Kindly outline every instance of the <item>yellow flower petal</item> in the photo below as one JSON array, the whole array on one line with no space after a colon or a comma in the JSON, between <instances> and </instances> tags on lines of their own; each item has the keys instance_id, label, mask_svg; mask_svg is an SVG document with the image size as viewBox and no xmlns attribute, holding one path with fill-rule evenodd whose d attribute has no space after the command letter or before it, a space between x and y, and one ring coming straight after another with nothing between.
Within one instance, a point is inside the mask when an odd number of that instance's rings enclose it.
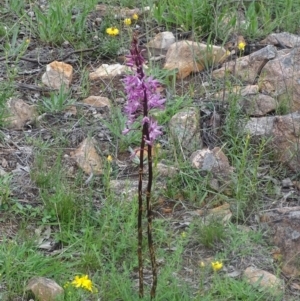
<instances>
[{"instance_id":1,"label":"yellow flower petal","mask_svg":"<svg viewBox=\"0 0 300 301\"><path fill-rule=\"evenodd\" d=\"M110 155L108 155L107 160L108 162L112 162L113 160L112 156Z\"/></svg>"},{"instance_id":2,"label":"yellow flower petal","mask_svg":"<svg viewBox=\"0 0 300 301\"><path fill-rule=\"evenodd\" d=\"M238 49L242 51L244 51L246 44L245 42L240 42L238 45Z\"/></svg>"},{"instance_id":3,"label":"yellow flower petal","mask_svg":"<svg viewBox=\"0 0 300 301\"><path fill-rule=\"evenodd\" d=\"M215 262L211 262L212 268L215 272L220 271L218 270L222 269L223 266L222 262L217 261Z\"/></svg>"},{"instance_id":4,"label":"yellow flower petal","mask_svg":"<svg viewBox=\"0 0 300 301\"><path fill-rule=\"evenodd\" d=\"M79 276L75 276L75 278L71 283L72 285L76 287L80 287L81 285L81 278Z\"/></svg>"},{"instance_id":5,"label":"yellow flower petal","mask_svg":"<svg viewBox=\"0 0 300 301\"><path fill-rule=\"evenodd\" d=\"M133 20L138 20L138 18L139 18L137 14L133 14L132 17Z\"/></svg>"},{"instance_id":6,"label":"yellow flower petal","mask_svg":"<svg viewBox=\"0 0 300 301\"><path fill-rule=\"evenodd\" d=\"M126 18L125 20L124 18L124 24L127 26L131 25L131 19L130 18Z\"/></svg>"},{"instance_id":7,"label":"yellow flower petal","mask_svg":"<svg viewBox=\"0 0 300 301\"><path fill-rule=\"evenodd\" d=\"M111 28L107 28L106 31L106 32L108 35L115 36L119 34L119 30L118 29L114 27L109 27Z\"/></svg>"},{"instance_id":8,"label":"yellow flower petal","mask_svg":"<svg viewBox=\"0 0 300 301\"><path fill-rule=\"evenodd\" d=\"M93 285L92 281L88 278L88 275L83 275L82 277L76 276L75 277L71 284L77 288L81 287L91 292L94 292Z\"/></svg>"}]
</instances>

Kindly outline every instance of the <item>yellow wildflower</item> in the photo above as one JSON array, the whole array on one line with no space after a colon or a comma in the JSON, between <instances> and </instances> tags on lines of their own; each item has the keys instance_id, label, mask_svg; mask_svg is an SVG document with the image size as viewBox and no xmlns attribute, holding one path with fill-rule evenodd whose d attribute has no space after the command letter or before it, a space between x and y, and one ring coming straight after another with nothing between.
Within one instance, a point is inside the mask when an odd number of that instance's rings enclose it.
<instances>
[{"instance_id":1,"label":"yellow wildflower","mask_svg":"<svg viewBox=\"0 0 300 301\"><path fill-rule=\"evenodd\" d=\"M131 25L131 19L130 18L126 18L125 20L124 18L124 24L127 26Z\"/></svg>"},{"instance_id":2,"label":"yellow wildflower","mask_svg":"<svg viewBox=\"0 0 300 301\"><path fill-rule=\"evenodd\" d=\"M28 38L24 41L28 44L29 44L31 40Z\"/></svg>"},{"instance_id":3,"label":"yellow wildflower","mask_svg":"<svg viewBox=\"0 0 300 301\"><path fill-rule=\"evenodd\" d=\"M119 30L115 27L109 27L111 28L107 28L106 31L107 34L113 36L115 36L119 34Z\"/></svg>"},{"instance_id":4,"label":"yellow wildflower","mask_svg":"<svg viewBox=\"0 0 300 301\"><path fill-rule=\"evenodd\" d=\"M182 238L186 238L186 232L182 232L181 235Z\"/></svg>"},{"instance_id":5,"label":"yellow wildflower","mask_svg":"<svg viewBox=\"0 0 300 301\"><path fill-rule=\"evenodd\" d=\"M108 162L112 162L113 159L111 155L108 155L107 160Z\"/></svg>"},{"instance_id":6,"label":"yellow wildflower","mask_svg":"<svg viewBox=\"0 0 300 301\"><path fill-rule=\"evenodd\" d=\"M93 292L93 286L92 282L88 277L88 275L85 275L81 277L77 276L74 277L76 278L72 281L72 285L76 287L77 288L81 287L91 292Z\"/></svg>"},{"instance_id":7,"label":"yellow wildflower","mask_svg":"<svg viewBox=\"0 0 300 301\"><path fill-rule=\"evenodd\" d=\"M216 261L215 262L211 262L212 268L215 272L220 271L218 270L222 269L223 265L222 262Z\"/></svg>"},{"instance_id":8,"label":"yellow wildflower","mask_svg":"<svg viewBox=\"0 0 300 301\"><path fill-rule=\"evenodd\" d=\"M134 20L138 20L139 16L138 18L138 13L137 15L136 13L132 15L132 19Z\"/></svg>"},{"instance_id":9,"label":"yellow wildflower","mask_svg":"<svg viewBox=\"0 0 300 301\"><path fill-rule=\"evenodd\" d=\"M238 49L241 51L244 51L245 49L246 43L242 41L242 43L241 41L238 45Z\"/></svg>"}]
</instances>

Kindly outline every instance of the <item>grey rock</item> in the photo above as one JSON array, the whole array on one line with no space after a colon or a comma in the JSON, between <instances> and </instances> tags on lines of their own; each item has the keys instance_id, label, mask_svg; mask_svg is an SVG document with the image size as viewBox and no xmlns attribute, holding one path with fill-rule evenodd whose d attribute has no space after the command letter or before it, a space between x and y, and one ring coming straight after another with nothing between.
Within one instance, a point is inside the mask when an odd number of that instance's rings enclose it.
<instances>
[{"instance_id":1,"label":"grey rock","mask_svg":"<svg viewBox=\"0 0 300 301\"><path fill-rule=\"evenodd\" d=\"M244 272L243 276L249 283L259 287L266 290L273 295L282 295L284 291L284 282L280 279L274 275L266 271L252 267L248 267Z\"/></svg>"},{"instance_id":2,"label":"grey rock","mask_svg":"<svg viewBox=\"0 0 300 301\"><path fill-rule=\"evenodd\" d=\"M275 210L266 213L265 215L268 222L270 237L271 241L278 247L282 256L282 269L285 274L290 277L299 277L300 275L299 261L300 247L300 206L294 207L288 207L278 208Z\"/></svg>"},{"instance_id":3,"label":"grey rock","mask_svg":"<svg viewBox=\"0 0 300 301\"><path fill-rule=\"evenodd\" d=\"M159 162L157 165L157 171L159 175L160 176L167 177L171 177L177 174L178 173L178 169L173 166L169 166L165 164Z\"/></svg>"},{"instance_id":4,"label":"grey rock","mask_svg":"<svg viewBox=\"0 0 300 301\"><path fill-rule=\"evenodd\" d=\"M178 71L177 78L183 79L189 75L193 72L200 72L204 70L208 66L214 66L220 63L223 63L228 56L225 49L222 47L212 45L211 47L206 44L194 42L192 41L184 40L172 44L169 48L166 54L166 59L164 69L170 70L174 70Z\"/></svg>"},{"instance_id":5,"label":"grey rock","mask_svg":"<svg viewBox=\"0 0 300 301\"><path fill-rule=\"evenodd\" d=\"M10 98L8 102L7 101L8 113L9 117L5 118L5 120L3 120L9 124L6 125L10 128L18 129L22 129L27 122L33 122L34 120L37 116L37 111L35 106L31 106L26 103L21 99L14 98Z\"/></svg>"},{"instance_id":6,"label":"grey rock","mask_svg":"<svg viewBox=\"0 0 300 301\"><path fill-rule=\"evenodd\" d=\"M276 110L277 106L277 101L273 98L270 96L260 93L259 93L255 95L250 95L246 97L242 98L241 105L244 111L247 115L254 116L263 116L271 112Z\"/></svg>"},{"instance_id":7,"label":"grey rock","mask_svg":"<svg viewBox=\"0 0 300 301\"><path fill-rule=\"evenodd\" d=\"M261 74L259 81L262 91L277 99L279 104L285 107L288 112L294 112L300 109L300 63L299 65L300 57L300 47L296 47L286 54L281 55L274 59L269 61L262 69Z\"/></svg>"},{"instance_id":8,"label":"grey rock","mask_svg":"<svg viewBox=\"0 0 300 301\"><path fill-rule=\"evenodd\" d=\"M269 116L271 117L251 118L250 118L248 122L246 124L244 129L246 133L248 133L252 136L261 137L265 137L269 138L271 136L273 128L275 117L273 116Z\"/></svg>"},{"instance_id":9,"label":"grey rock","mask_svg":"<svg viewBox=\"0 0 300 301\"><path fill-rule=\"evenodd\" d=\"M281 116L275 116L256 118L251 118L246 124L244 129L246 133L250 134L252 138L263 138L270 139L270 147L274 150L277 160L285 164L290 168L295 171L299 170L300 166L300 160L299 151L300 143L299 139L300 131L300 113L296 112L296 113L289 114Z\"/></svg>"},{"instance_id":10,"label":"grey rock","mask_svg":"<svg viewBox=\"0 0 300 301\"><path fill-rule=\"evenodd\" d=\"M208 149L204 149L196 151L191 155L190 159L192 166L205 172L211 173L212 178L209 179L209 183L210 188L220 192L227 189L227 194L231 194L229 189L232 181L233 167L230 166L228 159L219 147L215 147L215 148L211 150Z\"/></svg>"},{"instance_id":11,"label":"grey rock","mask_svg":"<svg viewBox=\"0 0 300 301\"><path fill-rule=\"evenodd\" d=\"M58 300L58 297L62 298L64 291L62 287L57 284L54 280L43 277L36 277L30 279L25 289L27 291L31 290L35 296L39 301L53 301Z\"/></svg>"},{"instance_id":12,"label":"grey rock","mask_svg":"<svg viewBox=\"0 0 300 301\"><path fill-rule=\"evenodd\" d=\"M214 78L223 78L226 74L230 73L234 75L240 79L251 84L255 81L262 66L265 62L265 60L271 60L275 58L277 54L276 47L272 46L273 45L269 45L247 56L239 58L235 61L230 61L225 63L222 68L215 70L212 74Z\"/></svg>"},{"instance_id":13,"label":"grey rock","mask_svg":"<svg viewBox=\"0 0 300 301\"><path fill-rule=\"evenodd\" d=\"M202 140L200 134L200 115L198 109L191 107L183 110L174 115L171 119L169 125L170 130L172 137L179 145L183 150L186 155L202 147Z\"/></svg>"},{"instance_id":14,"label":"grey rock","mask_svg":"<svg viewBox=\"0 0 300 301\"><path fill-rule=\"evenodd\" d=\"M285 32L281 32L283 33L273 33L268 36L263 40L259 43L263 44L267 44L276 45L280 46L293 48L300 45L300 36L292 34Z\"/></svg>"},{"instance_id":15,"label":"grey rock","mask_svg":"<svg viewBox=\"0 0 300 301\"><path fill-rule=\"evenodd\" d=\"M282 187L292 187L293 185L293 183L291 179L289 178L285 178L287 179L283 179L281 182Z\"/></svg>"},{"instance_id":16,"label":"grey rock","mask_svg":"<svg viewBox=\"0 0 300 301\"><path fill-rule=\"evenodd\" d=\"M167 32L161 32L156 35L153 39L148 42L146 46L151 50L151 48L159 49L163 50L167 50L175 41L175 37L172 32L165 31Z\"/></svg>"}]
</instances>

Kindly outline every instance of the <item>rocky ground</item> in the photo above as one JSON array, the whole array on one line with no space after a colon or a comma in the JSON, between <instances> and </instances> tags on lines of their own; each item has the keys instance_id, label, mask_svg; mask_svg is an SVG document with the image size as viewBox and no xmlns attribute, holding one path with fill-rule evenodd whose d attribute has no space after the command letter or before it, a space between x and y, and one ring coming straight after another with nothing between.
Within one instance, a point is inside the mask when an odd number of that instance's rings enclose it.
<instances>
[{"instance_id":1,"label":"rocky ground","mask_svg":"<svg viewBox=\"0 0 300 301\"><path fill-rule=\"evenodd\" d=\"M244 278L253 283L263 278L259 285L284 294L283 300L297 300L300 288L299 276L300 228L299 133L300 129L299 48L300 36L283 32L271 34L264 39L251 44L238 35L228 44L210 47L194 42L192 32L167 31L158 25L149 35L143 19L145 12L140 9L120 11L117 7L115 12L121 19L136 13L140 16L135 28L139 31L141 48L146 49L147 66L162 81L161 92L167 99L167 111L157 113L158 119L164 127L164 133L154 148L157 171L156 184L153 195L156 222L167 220L175 233L185 237L186 233L197 233L197 226L190 227L197 219L200 223L217 219L228 233L210 249L202 240L190 239L182 251L183 267L174 273L174 277L187 283L195 295L199 296L199 278L203 283L203 290L207 289L212 276L200 266L208 266L218 253L226 254L222 273L232 279ZM24 218L21 213L8 214L13 203L22 208L30 206L34 212L43 207L40 180L34 177L38 169L48 170L60 158L61 167L70 182L74 182L80 173L84 184L80 190L92 183L96 187L93 194L94 210L101 210L105 193L102 178L107 176L111 193L121 199L135 197L138 177L138 135L125 137L121 134L125 120L122 112L126 101L122 79L128 70L124 56L129 47L129 42L117 55L108 58L97 53L97 46L75 50L67 41L59 47L46 45L33 38L26 40L23 55L7 57L3 51L0 60L0 83L14 88L14 93L7 98L7 104L1 116L0 145L0 240L13 239L23 226ZM229 149L224 129L231 115L238 139L244 139L245 147L239 150ZM48 254L64 248L52 233L59 230L53 226L47 239L43 233L39 247ZM89 28L99 25L107 12L106 6L99 5L88 17ZM256 185L250 193L244 195L238 190L244 174L251 174L251 179L256 179ZM40 217L33 216L26 231L34 232L40 223ZM257 234L264 238L257 244L242 243L245 237L256 237ZM46 162L39 162L39 153L50 148ZM177 246L165 243L164 252L173 252ZM258 160L256 165L247 161L250 152ZM240 166L234 165L234 156L240 156ZM226 242L236 247L226 253ZM183 178L182 187L174 189L178 180ZM113 157L107 170L107 156ZM43 230L50 228L47 220L43 225ZM240 115L237 119L232 104ZM231 228L231 224L235 225L234 236ZM20 34L17 39L24 40Z\"/></svg>"}]
</instances>

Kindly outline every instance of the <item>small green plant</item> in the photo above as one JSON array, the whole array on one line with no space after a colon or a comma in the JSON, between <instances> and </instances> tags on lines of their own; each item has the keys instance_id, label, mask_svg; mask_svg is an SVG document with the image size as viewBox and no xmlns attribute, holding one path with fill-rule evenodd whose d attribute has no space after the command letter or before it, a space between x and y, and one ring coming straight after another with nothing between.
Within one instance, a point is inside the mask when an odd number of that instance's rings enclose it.
<instances>
[{"instance_id":1,"label":"small green plant","mask_svg":"<svg viewBox=\"0 0 300 301\"><path fill-rule=\"evenodd\" d=\"M226 234L224 225L221 221L216 219L217 218L209 217L208 216L209 220L195 227L194 230L196 230L197 239L199 240L201 244L208 248L212 248L214 247L216 243L222 242L225 238L225 234Z\"/></svg>"},{"instance_id":2,"label":"small green plant","mask_svg":"<svg viewBox=\"0 0 300 301\"><path fill-rule=\"evenodd\" d=\"M259 300L264 301L277 301L281 300L282 296L275 296L270 295L270 290L267 289L263 290L259 290L244 280L239 280L233 279L229 277L220 277L216 274L213 278L211 289L208 293L207 300L212 300L209 298L213 298L213 300L240 300L255 301Z\"/></svg>"},{"instance_id":3,"label":"small green plant","mask_svg":"<svg viewBox=\"0 0 300 301\"><path fill-rule=\"evenodd\" d=\"M107 128L108 128L115 139L115 143L120 151L127 151L129 146L134 146L138 144L139 142L139 132L137 131L132 131L126 135L122 135L122 131L125 127L126 123L126 118L123 113L121 109L117 107L113 107L111 111L111 119L108 121L103 121L103 122Z\"/></svg>"},{"instance_id":4,"label":"small green plant","mask_svg":"<svg viewBox=\"0 0 300 301\"><path fill-rule=\"evenodd\" d=\"M1 239L0 254L0 266L2 287L1 292L5 292L5 296L3 300L10 300L16 298L18 294L22 294L24 290L24 283L28 281L32 277L36 275L36 271L39 270L39 276L53 277L58 273L62 273L65 269L57 258L49 256L45 256L41 252L37 252L34 241L30 236L23 233L23 237L19 236L13 240L5 238Z\"/></svg>"},{"instance_id":5,"label":"small green plant","mask_svg":"<svg viewBox=\"0 0 300 301\"><path fill-rule=\"evenodd\" d=\"M45 210L48 214L44 216L44 222L51 222L56 221L63 224L68 225L77 220L77 214L79 214L79 206L76 206L77 200L76 196L72 192L67 189L66 185L62 185L56 188L54 193L49 194L48 192L42 193L42 197L45 205Z\"/></svg>"},{"instance_id":6,"label":"small green plant","mask_svg":"<svg viewBox=\"0 0 300 301\"><path fill-rule=\"evenodd\" d=\"M41 10L35 6L34 11L37 23L36 30L38 35L41 41L54 44L59 45L65 41L71 42L80 41L87 41L88 34L86 28L86 19L88 14L91 7L89 3L88 3L81 8L77 7L78 12L74 17L71 10L75 10L72 3L67 3L66 5L62 5L61 1L54 0L49 3L49 7L46 12ZM29 22L33 22L29 18L28 16Z\"/></svg>"},{"instance_id":7,"label":"small green plant","mask_svg":"<svg viewBox=\"0 0 300 301\"><path fill-rule=\"evenodd\" d=\"M84 97L88 97L90 92L90 85L89 74L88 70L86 70L83 66L83 69L81 75L81 83L80 81L82 95L80 96Z\"/></svg>"},{"instance_id":8,"label":"small green plant","mask_svg":"<svg viewBox=\"0 0 300 301\"><path fill-rule=\"evenodd\" d=\"M233 253L238 257L242 258L246 256L251 256L255 250L263 256L268 252L264 247L266 246L266 242L264 238L264 232L260 229L253 231L244 226L239 225L232 223L228 223L225 230L226 232L226 238L227 248L225 248L223 253L219 256L226 258L231 257Z\"/></svg>"},{"instance_id":9,"label":"small green plant","mask_svg":"<svg viewBox=\"0 0 300 301\"><path fill-rule=\"evenodd\" d=\"M5 2L6 2L4 6L7 11L8 12L12 12L18 15L20 15L24 8L25 3L24 1L14 0L5 0Z\"/></svg>"},{"instance_id":10,"label":"small green plant","mask_svg":"<svg viewBox=\"0 0 300 301\"><path fill-rule=\"evenodd\" d=\"M192 104L192 100L190 97L186 96L174 96L176 97L167 100L166 103L166 107L164 111L159 111L155 112L155 115L160 124L162 124L166 125L175 114L186 107L187 107Z\"/></svg>"},{"instance_id":11,"label":"small green plant","mask_svg":"<svg viewBox=\"0 0 300 301\"><path fill-rule=\"evenodd\" d=\"M6 40L2 47L0 49L4 52L6 57L14 57L18 62L21 55L22 56L26 50L28 46L29 42L27 38L23 39L21 42L18 38L20 29L19 25L15 25L10 28L6 30L5 39Z\"/></svg>"},{"instance_id":12,"label":"small green plant","mask_svg":"<svg viewBox=\"0 0 300 301\"><path fill-rule=\"evenodd\" d=\"M44 204L44 208L42 220L43 223L52 222L56 222L69 225L76 221L77 215L79 211L83 212L81 206L76 205L77 197L72 190L68 188L67 182L65 180L65 176L61 168L61 158L58 154L55 164L51 166L47 166L48 162L45 159L45 153L36 158L36 168L32 169L31 177L40 188L41 199Z\"/></svg>"},{"instance_id":13,"label":"small green plant","mask_svg":"<svg viewBox=\"0 0 300 301\"><path fill-rule=\"evenodd\" d=\"M174 176L167 181L167 188L165 192L168 197L177 199L179 195L180 196L189 200L199 207L203 206L203 203L208 194L207 187L207 179L202 176L200 172L192 168L191 168L190 164L178 162L180 171ZM169 163L172 159L168 157Z\"/></svg>"},{"instance_id":14,"label":"small green plant","mask_svg":"<svg viewBox=\"0 0 300 301\"><path fill-rule=\"evenodd\" d=\"M182 28L185 32L186 31L193 29L201 32L207 34L212 27L214 20L214 9L212 1L208 0L203 1L199 0L184 2L177 0L164 0L158 2L154 4L153 11L154 17L159 24L166 24L171 27L175 25Z\"/></svg>"},{"instance_id":15,"label":"small green plant","mask_svg":"<svg viewBox=\"0 0 300 301\"><path fill-rule=\"evenodd\" d=\"M7 117L9 117L9 112L8 112L6 104L9 99L9 98L13 96L14 92L13 88L11 84L7 82L2 82L4 83L0 83L0 127L5 127L5 126L7 123Z\"/></svg>"},{"instance_id":16,"label":"small green plant","mask_svg":"<svg viewBox=\"0 0 300 301\"><path fill-rule=\"evenodd\" d=\"M111 37L107 37L107 36L100 33L99 38L100 41L101 39L101 43L98 48L97 51L102 57L115 58L115 57L120 49L121 45L121 43L119 39L116 39Z\"/></svg>"},{"instance_id":17,"label":"small green plant","mask_svg":"<svg viewBox=\"0 0 300 301\"><path fill-rule=\"evenodd\" d=\"M60 92L50 92L50 96L48 97L43 97L41 103L40 108L41 112L52 113L57 113L61 112L66 109L70 106L75 103L76 100L71 98L71 96L69 92L65 92L63 85L59 91Z\"/></svg>"},{"instance_id":18,"label":"small green plant","mask_svg":"<svg viewBox=\"0 0 300 301\"><path fill-rule=\"evenodd\" d=\"M25 37L21 41L19 38L20 31L20 27L18 24L14 24L13 26L6 30L5 35L2 39L3 39L2 45L0 45L0 53L3 53L6 60L6 77L8 82L12 82L17 75L19 70L17 65L20 60L22 56L26 51L29 45L29 39ZM13 59L15 63L13 68L8 62Z\"/></svg>"},{"instance_id":19,"label":"small green plant","mask_svg":"<svg viewBox=\"0 0 300 301\"><path fill-rule=\"evenodd\" d=\"M162 69L159 67L153 64L149 69L145 70L145 72L147 75L148 76L152 76L152 77L157 79L161 84L166 86L171 92L175 93L176 79L176 70L170 70Z\"/></svg>"},{"instance_id":20,"label":"small green plant","mask_svg":"<svg viewBox=\"0 0 300 301\"><path fill-rule=\"evenodd\" d=\"M7 174L8 175L4 175L0 176L0 208L7 205L9 200L11 191L10 186L11 181L12 177L11 175Z\"/></svg>"},{"instance_id":21,"label":"small green plant","mask_svg":"<svg viewBox=\"0 0 300 301\"><path fill-rule=\"evenodd\" d=\"M283 115L287 114L292 111L291 110L292 96L293 95L288 96L283 97L285 98L280 97L278 101L278 104L276 110L276 114L279 115Z\"/></svg>"}]
</instances>

